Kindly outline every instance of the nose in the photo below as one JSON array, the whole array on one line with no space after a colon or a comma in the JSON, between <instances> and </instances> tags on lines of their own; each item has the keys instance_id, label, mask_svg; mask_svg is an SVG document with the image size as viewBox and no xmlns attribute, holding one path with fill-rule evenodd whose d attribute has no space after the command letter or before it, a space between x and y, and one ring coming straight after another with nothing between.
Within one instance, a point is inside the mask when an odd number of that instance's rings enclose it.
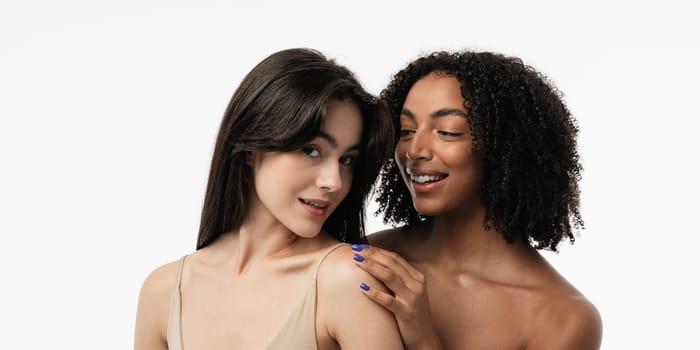
<instances>
[{"instance_id":1,"label":"nose","mask_svg":"<svg viewBox=\"0 0 700 350\"><path fill-rule=\"evenodd\" d=\"M317 186L322 189L328 192L334 192L338 190L342 187L343 180L341 174L340 164L336 162L328 161L321 166L317 179Z\"/></svg>"},{"instance_id":2,"label":"nose","mask_svg":"<svg viewBox=\"0 0 700 350\"><path fill-rule=\"evenodd\" d=\"M432 151L430 147L430 131L423 131L417 130L413 136L408 142L408 146L406 150L406 157L411 160L428 160L432 158Z\"/></svg>"}]
</instances>

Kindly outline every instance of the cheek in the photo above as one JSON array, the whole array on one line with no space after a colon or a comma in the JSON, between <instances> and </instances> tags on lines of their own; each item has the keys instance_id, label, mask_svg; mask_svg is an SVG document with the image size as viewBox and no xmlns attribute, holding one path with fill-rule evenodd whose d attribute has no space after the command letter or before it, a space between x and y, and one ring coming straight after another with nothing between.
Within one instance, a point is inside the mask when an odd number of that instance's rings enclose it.
<instances>
[{"instance_id":1,"label":"cheek","mask_svg":"<svg viewBox=\"0 0 700 350\"><path fill-rule=\"evenodd\" d=\"M457 168L470 168L475 166L475 159L472 149L471 144L454 144L456 145L443 147L440 152L441 158L446 164L452 167Z\"/></svg>"},{"instance_id":2,"label":"cheek","mask_svg":"<svg viewBox=\"0 0 700 350\"><path fill-rule=\"evenodd\" d=\"M257 191L266 193L279 195L288 191L296 191L303 186L304 182L307 181L305 172L301 169L295 168L293 162L278 161L265 163L259 168L254 179ZM295 174L292 176L287 176L284 174Z\"/></svg>"},{"instance_id":3,"label":"cheek","mask_svg":"<svg viewBox=\"0 0 700 350\"><path fill-rule=\"evenodd\" d=\"M471 163L472 163L471 156L467 155L463 152L456 151L444 150L441 158L445 164L451 168L457 169L461 169L468 168Z\"/></svg>"},{"instance_id":4,"label":"cheek","mask_svg":"<svg viewBox=\"0 0 700 350\"><path fill-rule=\"evenodd\" d=\"M463 148L459 149L445 149L443 153L443 160L448 167L457 175L458 173L460 185L467 187L471 193L476 190L481 184L481 165L477 158L472 153L471 148Z\"/></svg>"}]
</instances>

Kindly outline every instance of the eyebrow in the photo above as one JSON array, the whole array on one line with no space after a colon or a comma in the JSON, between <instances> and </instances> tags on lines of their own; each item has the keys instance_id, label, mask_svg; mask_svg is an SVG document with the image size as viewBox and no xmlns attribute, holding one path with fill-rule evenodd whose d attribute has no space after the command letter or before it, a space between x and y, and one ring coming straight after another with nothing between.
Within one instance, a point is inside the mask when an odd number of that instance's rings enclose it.
<instances>
[{"instance_id":1,"label":"eyebrow","mask_svg":"<svg viewBox=\"0 0 700 350\"><path fill-rule=\"evenodd\" d=\"M459 109L451 108L442 108L430 114L430 119L434 119L447 116L452 115L468 118L467 113ZM416 119L415 115L409 109L403 108L400 114L414 120Z\"/></svg>"},{"instance_id":2,"label":"eyebrow","mask_svg":"<svg viewBox=\"0 0 700 350\"><path fill-rule=\"evenodd\" d=\"M338 144L336 138L329 134L322 131L319 133L319 137L325 140L330 144L332 148L337 148ZM354 150L358 150L360 149L360 145L359 143L349 147L346 151L346 152Z\"/></svg>"}]
</instances>

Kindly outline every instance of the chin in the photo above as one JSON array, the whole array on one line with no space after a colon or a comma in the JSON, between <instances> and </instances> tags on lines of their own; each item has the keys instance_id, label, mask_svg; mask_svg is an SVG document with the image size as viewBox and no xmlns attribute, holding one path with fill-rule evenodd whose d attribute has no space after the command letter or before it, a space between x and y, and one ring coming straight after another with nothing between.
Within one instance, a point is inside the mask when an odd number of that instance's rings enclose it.
<instances>
[{"instance_id":1,"label":"chin","mask_svg":"<svg viewBox=\"0 0 700 350\"><path fill-rule=\"evenodd\" d=\"M318 237L321 231L317 231L314 233L309 233L311 234L303 233L296 233L296 235L302 238L309 239L313 238Z\"/></svg>"},{"instance_id":2,"label":"chin","mask_svg":"<svg viewBox=\"0 0 700 350\"><path fill-rule=\"evenodd\" d=\"M298 236L304 238L313 238L317 236L321 233L322 229L322 227L313 225L315 226L311 227L309 226L303 227L299 227L295 229L291 230Z\"/></svg>"},{"instance_id":3,"label":"chin","mask_svg":"<svg viewBox=\"0 0 700 350\"><path fill-rule=\"evenodd\" d=\"M438 203L426 203L426 201L415 201L414 199L413 204L415 209L420 215L427 216L436 216L441 215L444 211L444 206Z\"/></svg>"}]
</instances>

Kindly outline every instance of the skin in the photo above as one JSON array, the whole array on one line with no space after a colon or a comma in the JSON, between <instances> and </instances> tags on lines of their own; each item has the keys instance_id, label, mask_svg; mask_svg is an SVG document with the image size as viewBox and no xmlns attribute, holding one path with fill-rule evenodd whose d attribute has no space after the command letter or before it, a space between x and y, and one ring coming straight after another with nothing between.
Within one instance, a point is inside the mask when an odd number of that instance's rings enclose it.
<instances>
[{"instance_id":1,"label":"skin","mask_svg":"<svg viewBox=\"0 0 700 350\"><path fill-rule=\"evenodd\" d=\"M322 134L297 151L254 154L249 159L249 165L253 168L256 190L250 201L250 211L244 223L238 230L224 234L214 242L188 256L184 265L181 288L182 298L181 322L184 349L231 349L232 344L241 349L263 349L274 338L307 292L316 266L327 250L339 242L320 230L324 222L349 191L352 180L352 161L358 156L362 125L360 111L354 103L346 101L330 101ZM377 280L349 263L353 253L347 245L337 249L325 259L318 272L316 327L317 343L320 349L364 349L378 347L384 349L402 349L401 339L394 319L390 312L356 292L361 282ZM170 295L175 287L177 272L177 261L157 268L144 282L139 301L136 325L135 349L167 349L166 337ZM314 210L299 199L325 204L325 210Z\"/></svg>"},{"instance_id":2,"label":"skin","mask_svg":"<svg viewBox=\"0 0 700 350\"><path fill-rule=\"evenodd\" d=\"M507 244L496 231L483 228L484 209L478 198L480 162L472 153L472 142L465 116L467 112L458 79L444 75L430 74L415 83L407 97L401 118L402 134L395 151L395 159L401 167L405 184L409 186L415 209L432 219L416 225L383 231L369 236L371 247L355 246L357 265L378 279L391 290L391 295L372 285L366 296L394 313L407 349L599 349L601 340L602 328L600 317L594 306L546 262L535 249L521 243ZM431 184L420 184L412 181L409 173L416 175L438 175L440 180Z\"/></svg>"}]
</instances>

